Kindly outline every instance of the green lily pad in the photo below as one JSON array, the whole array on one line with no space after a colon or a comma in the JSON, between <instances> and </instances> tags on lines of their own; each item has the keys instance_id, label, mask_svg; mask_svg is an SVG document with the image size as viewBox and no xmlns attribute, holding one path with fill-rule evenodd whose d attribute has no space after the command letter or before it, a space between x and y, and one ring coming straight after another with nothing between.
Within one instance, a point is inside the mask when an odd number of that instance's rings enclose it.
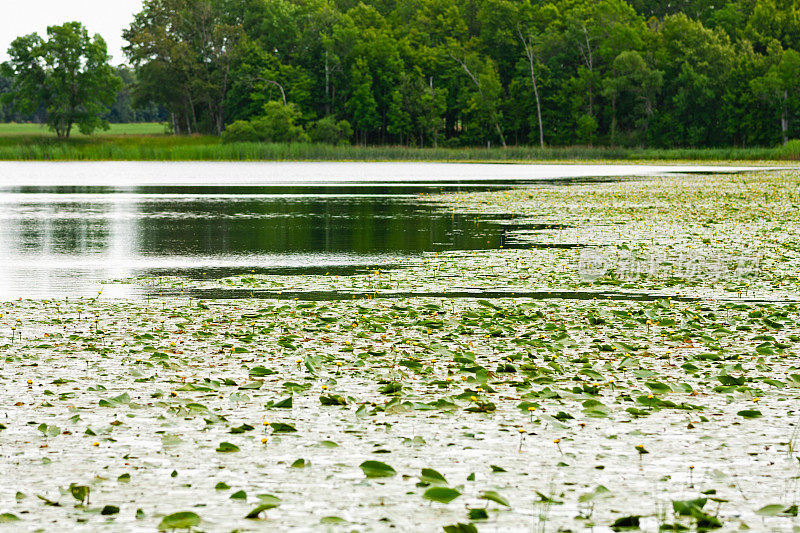
<instances>
[{"instance_id":1,"label":"green lily pad","mask_svg":"<svg viewBox=\"0 0 800 533\"><path fill-rule=\"evenodd\" d=\"M370 460L362 463L360 467L367 478L384 478L396 475L396 470L387 464L377 461Z\"/></svg>"}]
</instances>

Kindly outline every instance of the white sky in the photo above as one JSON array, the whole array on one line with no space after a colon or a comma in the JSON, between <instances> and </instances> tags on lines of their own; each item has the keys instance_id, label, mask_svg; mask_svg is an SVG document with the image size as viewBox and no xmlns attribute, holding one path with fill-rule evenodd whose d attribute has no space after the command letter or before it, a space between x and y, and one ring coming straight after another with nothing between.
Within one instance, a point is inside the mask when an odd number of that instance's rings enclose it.
<instances>
[{"instance_id":1,"label":"white sky","mask_svg":"<svg viewBox=\"0 0 800 533\"><path fill-rule=\"evenodd\" d=\"M0 62L8 59L7 50L11 42L17 37L35 32L46 38L46 28L50 25L56 25L71 21L78 21L84 24L92 36L96 33L101 34L108 44L109 52L113 57L113 65L126 62L120 48L125 44L121 36L122 31L130 25L134 13L141 11L143 0L0 0L3 13L0 17Z\"/></svg>"}]
</instances>

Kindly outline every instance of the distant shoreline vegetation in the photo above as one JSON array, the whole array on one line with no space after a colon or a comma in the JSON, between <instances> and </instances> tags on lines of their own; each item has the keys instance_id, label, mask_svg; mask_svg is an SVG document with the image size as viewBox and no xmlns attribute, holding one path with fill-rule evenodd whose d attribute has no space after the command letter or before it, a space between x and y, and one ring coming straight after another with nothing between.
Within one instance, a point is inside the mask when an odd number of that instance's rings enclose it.
<instances>
[{"instance_id":1,"label":"distant shoreline vegetation","mask_svg":"<svg viewBox=\"0 0 800 533\"><path fill-rule=\"evenodd\" d=\"M111 67L104 37L90 34L79 21L48 27L46 35L20 35L8 48L8 60L0 66L0 122L43 122L65 140L77 134L102 133L112 122L165 122L175 135L212 135L227 140L228 148L214 147L219 157L276 152L239 143L284 143L296 141L340 145L446 148L456 152L419 151L414 154L460 154L463 147L538 146L525 153L579 153L582 149L554 149L549 146L608 146L610 154L650 158L650 149L688 148L723 148L723 152L685 152L696 155L729 153L724 147L775 147L800 137L800 6L794 1L716 0L337 0L148 0L123 32L128 66ZM729 152L741 158L780 154L757 149ZM46 148L40 154L74 154L74 148ZM349 151L341 149L323 153L377 153L375 148ZM123 149L112 143L105 152L116 155ZM212 153L194 146L186 155Z\"/></svg>"},{"instance_id":2,"label":"distant shoreline vegetation","mask_svg":"<svg viewBox=\"0 0 800 533\"><path fill-rule=\"evenodd\" d=\"M421 148L398 145L369 146L307 142L225 142L220 137L208 135L180 136L164 134L162 124L112 124L110 134L87 136L78 135L66 140L59 139L35 125L0 124L0 160L5 161L427 161L460 162L631 161L650 161L800 161L800 141L792 141L787 145L774 148L708 148L652 149L595 146L545 147L516 146L502 147Z\"/></svg>"}]
</instances>

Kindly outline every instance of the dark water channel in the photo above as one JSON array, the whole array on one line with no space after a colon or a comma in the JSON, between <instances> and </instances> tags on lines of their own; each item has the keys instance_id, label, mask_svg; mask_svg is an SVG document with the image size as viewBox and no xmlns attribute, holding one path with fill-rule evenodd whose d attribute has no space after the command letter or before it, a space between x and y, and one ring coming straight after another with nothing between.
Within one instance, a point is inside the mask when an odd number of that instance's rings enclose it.
<instances>
[{"instance_id":1,"label":"dark water channel","mask_svg":"<svg viewBox=\"0 0 800 533\"><path fill-rule=\"evenodd\" d=\"M397 259L432 251L492 249L515 246L514 231L549 229L553 226L517 225L512 217L479 218L456 213L431 201L428 195L445 191L485 190L543 183L566 184L672 172L735 171L708 167L664 167L625 165L549 165L397 163L31 163L4 162L0 164L0 299L90 297L103 287L106 296L135 296L140 293L131 285L102 282L145 275L178 275L192 277L221 277L250 272L286 274L346 274L367 268L391 268Z\"/></svg>"},{"instance_id":2,"label":"dark water channel","mask_svg":"<svg viewBox=\"0 0 800 533\"><path fill-rule=\"evenodd\" d=\"M104 187L33 186L7 187L0 192L0 299L90 296L100 289L102 281L144 275L172 275L220 277L248 272L300 274L319 273L345 274L369 267L389 268L394 260L430 251L487 249L514 245L508 237L515 227L508 218L482 219L446 211L425 197L441 188L427 186L381 186L371 187L250 187L139 187L120 189ZM128 290L125 286L107 285L105 293Z\"/></svg>"}]
</instances>

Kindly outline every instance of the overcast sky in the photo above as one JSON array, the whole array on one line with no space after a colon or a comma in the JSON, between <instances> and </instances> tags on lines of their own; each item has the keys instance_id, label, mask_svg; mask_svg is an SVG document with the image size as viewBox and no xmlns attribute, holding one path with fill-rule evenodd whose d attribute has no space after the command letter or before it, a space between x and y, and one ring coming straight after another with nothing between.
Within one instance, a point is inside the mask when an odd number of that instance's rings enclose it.
<instances>
[{"instance_id":1,"label":"overcast sky","mask_svg":"<svg viewBox=\"0 0 800 533\"><path fill-rule=\"evenodd\" d=\"M113 64L123 63L124 59L121 49L124 43L120 33L131 24L133 14L141 10L143 0L0 0L0 4L4 8L0 21L0 62L7 59L7 50L11 42L17 37L35 32L45 37L47 26L60 24L70 21L78 21L84 24L91 35L97 33L101 34L108 44L109 52L113 57Z\"/></svg>"}]
</instances>

